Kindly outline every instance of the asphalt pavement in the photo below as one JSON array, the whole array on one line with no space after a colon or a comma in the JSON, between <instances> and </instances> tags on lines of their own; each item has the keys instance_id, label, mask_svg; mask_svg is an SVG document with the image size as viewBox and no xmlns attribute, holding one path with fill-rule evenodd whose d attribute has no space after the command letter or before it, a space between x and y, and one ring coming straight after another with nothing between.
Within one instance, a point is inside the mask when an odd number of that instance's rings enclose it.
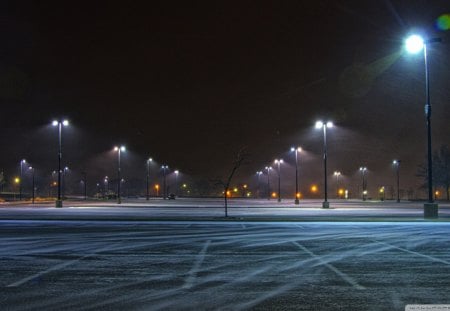
<instances>
[{"instance_id":1,"label":"asphalt pavement","mask_svg":"<svg viewBox=\"0 0 450 311\"><path fill-rule=\"evenodd\" d=\"M0 250L0 305L3 310L295 310L404 310L407 304L450 304L450 223L441 222L250 222L184 221L169 222L153 221L72 221L2 220L0 224L1 245Z\"/></svg>"}]
</instances>

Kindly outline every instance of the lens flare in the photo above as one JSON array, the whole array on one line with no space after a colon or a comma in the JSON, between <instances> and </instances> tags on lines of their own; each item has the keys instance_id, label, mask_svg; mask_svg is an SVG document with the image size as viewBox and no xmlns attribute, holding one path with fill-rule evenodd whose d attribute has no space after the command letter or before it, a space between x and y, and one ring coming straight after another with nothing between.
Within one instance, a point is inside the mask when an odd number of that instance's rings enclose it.
<instances>
[{"instance_id":1,"label":"lens flare","mask_svg":"<svg viewBox=\"0 0 450 311\"><path fill-rule=\"evenodd\" d=\"M450 28L450 14L444 14L440 16L439 16L436 21L436 27L440 30L449 30Z\"/></svg>"}]
</instances>

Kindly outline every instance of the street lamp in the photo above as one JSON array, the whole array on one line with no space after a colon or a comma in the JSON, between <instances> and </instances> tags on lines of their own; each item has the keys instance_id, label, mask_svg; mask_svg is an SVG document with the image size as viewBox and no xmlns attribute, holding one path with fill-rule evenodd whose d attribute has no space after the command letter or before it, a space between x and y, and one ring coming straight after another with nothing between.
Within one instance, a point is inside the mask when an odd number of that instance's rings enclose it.
<instances>
[{"instance_id":1,"label":"street lamp","mask_svg":"<svg viewBox=\"0 0 450 311\"><path fill-rule=\"evenodd\" d=\"M108 199L109 189L109 177L107 176L105 176L104 180L105 198Z\"/></svg>"},{"instance_id":2,"label":"street lamp","mask_svg":"<svg viewBox=\"0 0 450 311\"><path fill-rule=\"evenodd\" d=\"M393 162L392 162L396 169L397 183L397 202L400 202L400 179L399 170L401 161L399 160L393 160Z\"/></svg>"},{"instance_id":3,"label":"street lamp","mask_svg":"<svg viewBox=\"0 0 450 311\"><path fill-rule=\"evenodd\" d=\"M366 187L365 172L366 174L367 168L365 167L360 167L359 170L361 172L362 176L362 200L364 201L366 200L366 196L367 192Z\"/></svg>"},{"instance_id":4,"label":"street lamp","mask_svg":"<svg viewBox=\"0 0 450 311\"><path fill-rule=\"evenodd\" d=\"M23 164L26 164L26 160L24 159L20 161L20 175L19 179L20 177L19 184L19 200L22 200L22 188L23 172Z\"/></svg>"},{"instance_id":5,"label":"street lamp","mask_svg":"<svg viewBox=\"0 0 450 311\"><path fill-rule=\"evenodd\" d=\"M429 72L428 68L427 51L427 44L441 42L441 38L433 38L425 40L418 35L411 35L405 40L405 44L406 50L410 53L414 54L418 53L423 50L424 63L425 67L425 88L426 98L425 111L427 126L427 143L428 167L427 171L428 175L428 203L424 203L424 218L433 218L438 217L438 205L434 203L433 195L432 174L432 158L431 135L431 114L430 91Z\"/></svg>"},{"instance_id":6,"label":"street lamp","mask_svg":"<svg viewBox=\"0 0 450 311\"><path fill-rule=\"evenodd\" d=\"M84 200L87 200L87 174L86 172L82 172L83 179L82 182L83 180L84 192Z\"/></svg>"},{"instance_id":7,"label":"street lamp","mask_svg":"<svg viewBox=\"0 0 450 311\"><path fill-rule=\"evenodd\" d=\"M163 199L166 200L167 195L166 190L167 192L166 185L166 170L168 169L168 165L162 165L163 173Z\"/></svg>"},{"instance_id":8,"label":"street lamp","mask_svg":"<svg viewBox=\"0 0 450 311\"><path fill-rule=\"evenodd\" d=\"M315 128L318 129L323 129L324 152L323 154L324 168L324 201L322 205L323 208L329 208L329 203L327 200L327 194L328 196L327 189L327 140L326 138L327 128L331 128L333 127L333 123L329 121L325 123L321 121L317 121L315 124Z\"/></svg>"},{"instance_id":9,"label":"street lamp","mask_svg":"<svg viewBox=\"0 0 450 311\"><path fill-rule=\"evenodd\" d=\"M341 172L337 171L336 171L332 174L335 176L336 180L336 194L339 199L339 177L341 176Z\"/></svg>"},{"instance_id":10,"label":"street lamp","mask_svg":"<svg viewBox=\"0 0 450 311\"><path fill-rule=\"evenodd\" d=\"M117 173L118 177L117 186L117 204L121 204L121 191L120 193L121 185L121 152L125 152L126 150L125 146L119 146L121 147L116 146L115 148L114 146L114 152L115 150L118 154L118 168Z\"/></svg>"},{"instance_id":11,"label":"street lamp","mask_svg":"<svg viewBox=\"0 0 450 311\"><path fill-rule=\"evenodd\" d=\"M150 158L146 161L147 165L147 169L146 184L146 200L149 200L149 179L150 167L150 163L153 161L152 158Z\"/></svg>"},{"instance_id":12,"label":"street lamp","mask_svg":"<svg viewBox=\"0 0 450 311\"><path fill-rule=\"evenodd\" d=\"M178 196L178 182L179 170L176 170L174 171L175 175L175 188L176 186L175 192L175 196Z\"/></svg>"},{"instance_id":13,"label":"street lamp","mask_svg":"<svg viewBox=\"0 0 450 311\"><path fill-rule=\"evenodd\" d=\"M263 173L262 171L258 171L256 172L257 178L257 188L256 195L258 199L260 196L260 177Z\"/></svg>"},{"instance_id":14,"label":"street lamp","mask_svg":"<svg viewBox=\"0 0 450 311\"><path fill-rule=\"evenodd\" d=\"M265 169L267 172L267 184L268 198L266 199L270 200L271 195L270 188L270 172L272 169L273 168L269 166L268 168L266 165Z\"/></svg>"},{"instance_id":15,"label":"street lamp","mask_svg":"<svg viewBox=\"0 0 450 311\"><path fill-rule=\"evenodd\" d=\"M62 198L64 201L65 197L65 188L66 172L70 171L69 170L68 166L64 167L63 171L62 180Z\"/></svg>"},{"instance_id":16,"label":"street lamp","mask_svg":"<svg viewBox=\"0 0 450 311\"><path fill-rule=\"evenodd\" d=\"M62 129L63 125L65 127L69 125L69 121L67 120L54 120L52 123L53 126L58 126L58 196L54 207L61 208L63 205L61 197L61 171L62 151Z\"/></svg>"},{"instance_id":17,"label":"street lamp","mask_svg":"<svg viewBox=\"0 0 450 311\"><path fill-rule=\"evenodd\" d=\"M284 162L283 161L282 159L277 159L273 162L276 164L277 164L278 183L278 202L281 202L281 169L280 165Z\"/></svg>"},{"instance_id":18,"label":"street lamp","mask_svg":"<svg viewBox=\"0 0 450 311\"><path fill-rule=\"evenodd\" d=\"M34 205L35 199L35 170L34 168L30 166L28 169L31 171L32 175L32 202Z\"/></svg>"},{"instance_id":19,"label":"street lamp","mask_svg":"<svg viewBox=\"0 0 450 311\"><path fill-rule=\"evenodd\" d=\"M296 147L298 148L291 147L291 152L294 152L295 154L295 171L296 169L295 176L295 183L296 187L295 198L294 204L299 204L299 199L298 180L298 152L299 154L302 150L302 148L300 147Z\"/></svg>"}]
</instances>

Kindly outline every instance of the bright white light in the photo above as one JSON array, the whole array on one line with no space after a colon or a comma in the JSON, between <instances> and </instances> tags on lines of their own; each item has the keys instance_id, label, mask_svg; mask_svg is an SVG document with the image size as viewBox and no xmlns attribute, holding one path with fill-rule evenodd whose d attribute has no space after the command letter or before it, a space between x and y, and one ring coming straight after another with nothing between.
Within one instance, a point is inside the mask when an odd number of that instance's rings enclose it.
<instances>
[{"instance_id":1,"label":"bright white light","mask_svg":"<svg viewBox=\"0 0 450 311\"><path fill-rule=\"evenodd\" d=\"M154 159L150 158L149 157L148 162L152 162L153 160Z\"/></svg>"},{"instance_id":2,"label":"bright white light","mask_svg":"<svg viewBox=\"0 0 450 311\"><path fill-rule=\"evenodd\" d=\"M56 126L60 123L58 121L54 120L53 122L52 120L52 125L55 126Z\"/></svg>"},{"instance_id":3,"label":"bright white light","mask_svg":"<svg viewBox=\"0 0 450 311\"><path fill-rule=\"evenodd\" d=\"M176 170L173 172L177 175L180 173L178 172L180 171Z\"/></svg>"},{"instance_id":4,"label":"bright white light","mask_svg":"<svg viewBox=\"0 0 450 311\"><path fill-rule=\"evenodd\" d=\"M69 125L69 121L67 120L63 120L62 124L65 126L68 126Z\"/></svg>"},{"instance_id":5,"label":"bright white light","mask_svg":"<svg viewBox=\"0 0 450 311\"><path fill-rule=\"evenodd\" d=\"M114 148L114 151L118 151L119 149L116 145Z\"/></svg>"},{"instance_id":6,"label":"bright white light","mask_svg":"<svg viewBox=\"0 0 450 311\"><path fill-rule=\"evenodd\" d=\"M410 53L415 54L419 52L423 49L424 45L424 41L423 41L422 37L421 37L417 35L411 35L405 40L405 44L406 50Z\"/></svg>"},{"instance_id":7,"label":"bright white light","mask_svg":"<svg viewBox=\"0 0 450 311\"><path fill-rule=\"evenodd\" d=\"M318 129L322 128L324 124L322 121L317 121L315 124L315 128Z\"/></svg>"},{"instance_id":8,"label":"bright white light","mask_svg":"<svg viewBox=\"0 0 450 311\"><path fill-rule=\"evenodd\" d=\"M121 146L120 149L120 150L124 152L125 150L126 152L126 150L125 146Z\"/></svg>"},{"instance_id":9,"label":"bright white light","mask_svg":"<svg viewBox=\"0 0 450 311\"><path fill-rule=\"evenodd\" d=\"M334 126L332 122L328 121L326 124L327 128L332 128Z\"/></svg>"},{"instance_id":10,"label":"bright white light","mask_svg":"<svg viewBox=\"0 0 450 311\"><path fill-rule=\"evenodd\" d=\"M290 150L292 151L290 152L292 152L296 151L295 150L294 146L293 148L292 146Z\"/></svg>"},{"instance_id":11,"label":"bright white light","mask_svg":"<svg viewBox=\"0 0 450 311\"><path fill-rule=\"evenodd\" d=\"M20 163L26 163L26 160L24 159L20 161L22 162Z\"/></svg>"}]
</instances>

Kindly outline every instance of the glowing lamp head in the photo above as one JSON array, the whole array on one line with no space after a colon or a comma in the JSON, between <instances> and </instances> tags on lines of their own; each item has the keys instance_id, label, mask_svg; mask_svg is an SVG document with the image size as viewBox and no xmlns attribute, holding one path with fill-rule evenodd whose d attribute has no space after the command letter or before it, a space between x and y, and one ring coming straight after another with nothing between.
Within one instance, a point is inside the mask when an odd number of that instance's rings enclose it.
<instances>
[{"instance_id":1,"label":"glowing lamp head","mask_svg":"<svg viewBox=\"0 0 450 311\"><path fill-rule=\"evenodd\" d=\"M173 172L177 175L180 173L178 172L180 171L176 170Z\"/></svg>"},{"instance_id":2,"label":"glowing lamp head","mask_svg":"<svg viewBox=\"0 0 450 311\"><path fill-rule=\"evenodd\" d=\"M63 120L62 124L64 125L62 126L68 126L69 125L69 121L67 120Z\"/></svg>"},{"instance_id":3,"label":"glowing lamp head","mask_svg":"<svg viewBox=\"0 0 450 311\"><path fill-rule=\"evenodd\" d=\"M418 35L410 35L405 41L405 47L408 52L414 54L418 53L423 49L424 45L424 41L422 37Z\"/></svg>"},{"instance_id":4,"label":"glowing lamp head","mask_svg":"<svg viewBox=\"0 0 450 311\"><path fill-rule=\"evenodd\" d=\"M326 124L327 128L332 128L334 125L332 122L328 121Z\"/></svg>"},{"instance_id":5,"label":"glowing lamp head","mask_svg":"<svg viewBox=\"0 0 450 311\"><path fill-rule=\"evenodd\" d=\"M52 126L58 126L59 122L55 120L52 121Z\"/></svg>"},{"instance_id":6,"label":"glowing lamp head","mask_svg":"<svg viewBox=\"0 0 450 311\"><path fill-rule=\"evenodd\" d=\"M26 160L24 159L20 161L22 162L21 163L25 164L26 162Z\"/></svg>"},{"instance_id":7,"label":"glowing lamp head","mask_svg":"<svg viewBox=\"0 0 450 311\"><path fill-rule=\"evenodd\" d=\"M315 124L315 128L318 129L323 128L324 124L322 121L317 121Z\"/></svg>"}]
</instances>

